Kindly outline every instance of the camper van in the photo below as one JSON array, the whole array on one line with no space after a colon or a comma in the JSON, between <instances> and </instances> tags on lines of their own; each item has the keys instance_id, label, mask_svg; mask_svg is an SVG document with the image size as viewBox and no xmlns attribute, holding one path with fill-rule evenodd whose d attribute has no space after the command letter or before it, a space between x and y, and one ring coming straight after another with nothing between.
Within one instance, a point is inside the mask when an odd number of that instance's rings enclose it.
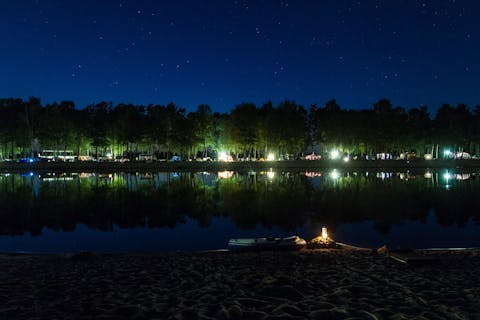
<instances>
[{"instance_id":1,"label":"camper van","mask_svg":"<svg viewBox=\"0 0 480 320\"><path fill-rule=\"evenodd\" d=\"M54 161L67 162L73 162L77 160L77 156L75 156L73 151L69 150L42 150L39 154L38 156L40 160L50 162Z\"/></svg>"}]
</instances>

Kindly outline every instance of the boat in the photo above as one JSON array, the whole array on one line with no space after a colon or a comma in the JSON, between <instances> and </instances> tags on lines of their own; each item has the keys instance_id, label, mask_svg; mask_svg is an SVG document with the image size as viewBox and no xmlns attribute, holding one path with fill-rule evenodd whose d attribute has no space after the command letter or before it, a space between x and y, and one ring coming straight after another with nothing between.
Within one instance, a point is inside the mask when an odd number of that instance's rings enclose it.
<instances>
[{"instance_id":1,"label":"boat","mask_svg":"<svg viewBox=\"0 0 480 320\"><path fill-rule=\"evenodd\" d=\"M228 249L231 251L294 251L302 249L306 246L306 241L298 236L290 236L292 237L280 238L244 238L230 239L228 243Z\"/></svg>"}]
</instances>

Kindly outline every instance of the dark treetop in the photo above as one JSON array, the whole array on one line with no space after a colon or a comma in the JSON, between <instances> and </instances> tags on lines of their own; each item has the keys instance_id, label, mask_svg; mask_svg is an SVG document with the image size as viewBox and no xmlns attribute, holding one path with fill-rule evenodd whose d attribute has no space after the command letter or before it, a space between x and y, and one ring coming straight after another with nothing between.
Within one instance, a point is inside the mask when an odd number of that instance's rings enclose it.
<instances>
[{"instance_id":1,"label":"dark treetop","mask_svg":"<svg viewBox=\"0 0 480 320\"><path fill-rule=\"evenodd\" d=\"M1 1L0 6L0 97L40 97L44 103L72 99L78 107L105 100L115 103L164 104L173 101L190 111L202 103L209 103L214 111L226 112L241 102L253 102L258 105L272 99L275 104L284 99L293 99L304 105L321 104L334 97L346 108L366 108L382 97L389 97L395 106L414 107L424 104L435 110L443 103L475 105L480 101L475 82L479 75L479 23L480 3L476 1L261 1L79 1L24 0L20 1Z\"/></svg>"}]
</instances>

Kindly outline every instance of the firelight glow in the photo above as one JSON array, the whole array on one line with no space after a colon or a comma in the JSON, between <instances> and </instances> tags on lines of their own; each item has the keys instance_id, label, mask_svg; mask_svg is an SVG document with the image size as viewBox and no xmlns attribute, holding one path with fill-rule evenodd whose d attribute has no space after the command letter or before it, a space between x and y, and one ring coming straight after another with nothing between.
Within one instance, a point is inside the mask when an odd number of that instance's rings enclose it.
<instances>
[{"instance_id":1,"label":"firelight glow","mask_svg":"<svg viewBox=\"0 0 480 320\"><path fill-rule=\"evenodd\" d=\"M326 227L322 227L322 236L321 234L322 239L326 241L328 238L328 234L327 229Z\"/></svg>"}]
</instances>

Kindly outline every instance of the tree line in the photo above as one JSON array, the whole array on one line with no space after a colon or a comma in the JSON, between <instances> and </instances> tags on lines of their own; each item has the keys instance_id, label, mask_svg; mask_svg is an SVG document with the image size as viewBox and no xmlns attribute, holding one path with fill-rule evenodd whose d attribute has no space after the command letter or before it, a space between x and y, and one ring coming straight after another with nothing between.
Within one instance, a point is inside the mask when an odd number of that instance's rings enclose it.
<instances>
[{"instance_id":1,"label":"tree line","mask_svg":"<svg viewBox=\"0 0 480 320\"><path fill-rule=\"evenodd\" d=\"M288 155L298 156L310 150L325 153L333 149L352 155L365 155L386 152L396 155L405 152L428 153L438 156L445 147L478 155L480 151L480 104L470 109L466 104L451 105L445 103L432 115L425 106L406 109L400 106L394 107L388 99L380 99L370 109L352 110L341 108L335 100L330 100L323 106L312 105L308 108L287 99L277 105L268 102L260 106L250 103L237 104L229 113L212 112L210 105L200 104L195 111L189 112L173 103L165 105L138 105L122 103L114 105L110 102L101 102L89 105L82 109L77 109L72 101L63 101L43 105L38 98L32 97L27 100L16 98L0 99L0 151L3 158L12 158L35 153L45 149L72 150L78 155L87 154L98 156L109 152L116 156L131 156L143 152L167 158L175 154L190 159L209 156L214 158L221 150L230 153L233 157L250 159L263 157L272 152L277 158Z\"/></svg>"}]
</instances>

